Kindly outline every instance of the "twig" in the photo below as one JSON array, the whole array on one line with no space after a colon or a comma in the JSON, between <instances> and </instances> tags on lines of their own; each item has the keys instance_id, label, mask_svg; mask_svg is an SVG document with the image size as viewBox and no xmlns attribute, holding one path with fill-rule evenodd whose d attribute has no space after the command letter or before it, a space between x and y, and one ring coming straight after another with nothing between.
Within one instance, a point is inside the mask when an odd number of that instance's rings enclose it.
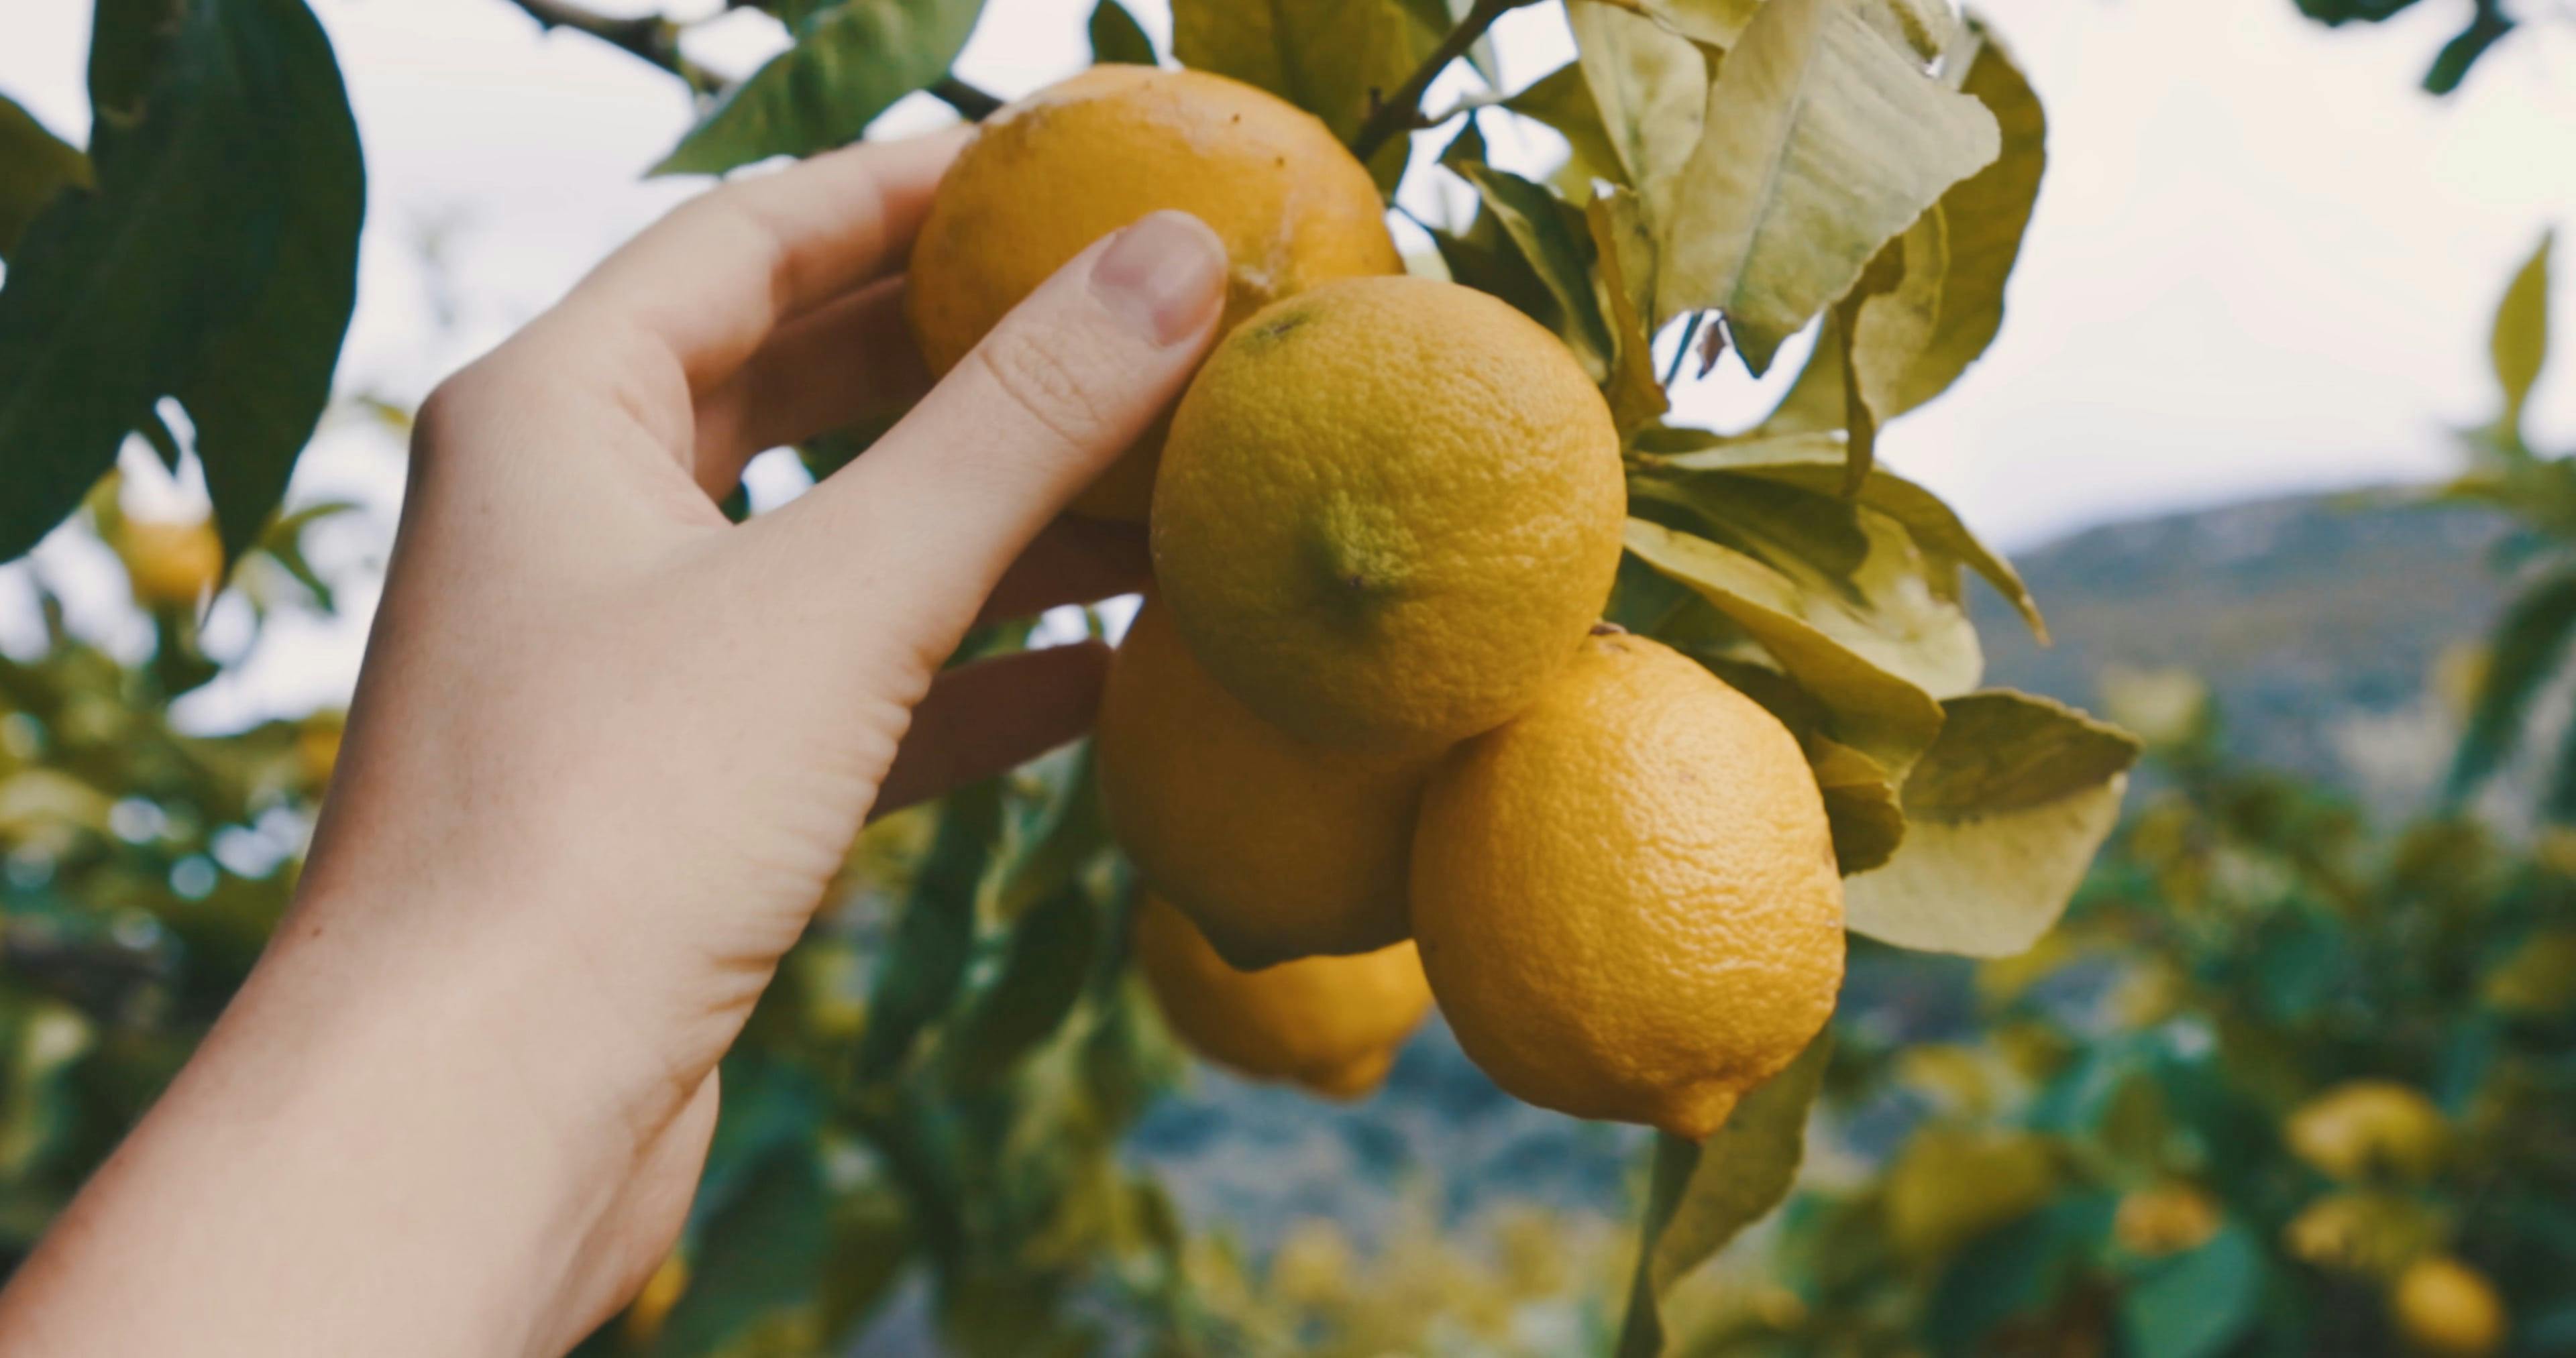
<instances>
[{"instance_id":1,"label":"twig","mask_svg":"<svg viewBox=\"0 0 2576 1358\"><path fill-rule=\"evenodd\" d=\"M1690 315L1662 383L1668 390L1679 381L1683 368L1707 314L1701 311L1694 311Z\"/></svg>"},{"instance_id":2,"label":"twig","mask_svg":"<svg viewBox=\"0 0 2576 1358\"><path fill-rule=\"evenodd\" d=\"M949 74L928 87L927 92L950 105L961 117L971 122L981 122L1001 108L1003 100Z\"/></svg>"},{"instance_id":3,"label":"twig","mask_svg":"<svg viewBox=\"0 0 2576 1358\"><path fill-rule=\"evenodd\" d=\"M682 78L697 94L713 93L726 85L724 79L687 58L680 50L677 26L655 15L626 18L603 15L567 0L511 0L544 29L566 28L585 34Z\"/></svg>"},{"instance_id":4,"label":"twig","mask_svg":"<svg viewBox=\"0 0 2576 1358\"><path fill-rule=\"evenodd\" d=\"M1382 98L1353 137L1349 146L1356 157L1365 161L1397 135L1419 121L1420 100L1438 75L1483 37L1501 15L1532 0L1476 0L1473 6L1432 52L1396 90Z\"/></svg>"},{"instance_id":5,"label":"twig","mask_svg":"<svg viewBox=\"0 0 2576 1358\"><path fill-rule=\"evenodd\" d=\"M684 56L679 45L679 26L656 16L622 18L600 14L568 0L510 0L545 29L564 28L583 33L683 79L697 95L720 94L731 82ZM1001 107L1002 100L952 76L943 77L927 89L970 121L980 121ZM743 7L753 0L727 0L727 9Z\"/></svg>"}]
</instances>

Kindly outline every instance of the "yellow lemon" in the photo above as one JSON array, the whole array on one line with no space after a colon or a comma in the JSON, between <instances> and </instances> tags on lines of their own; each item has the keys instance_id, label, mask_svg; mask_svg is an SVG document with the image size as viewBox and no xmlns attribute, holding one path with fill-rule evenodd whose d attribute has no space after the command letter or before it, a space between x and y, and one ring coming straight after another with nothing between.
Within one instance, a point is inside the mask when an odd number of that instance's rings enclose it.
<instances>
[{"instance_id":1,"label":"yellow lemon","mask_svg":"<svg viewBox=\"0 0 2576 1358\"><path fill-rule=\"evenodd\" d=\"M1844 968L1843 895L1820 795L1794 737L1761 707L1667 646L1615 631L1585 639L1571 663L1520 717L1452 752L1427 787L1414 846L1411 886L1414 931L1435 992L1466 1053L1515 1096L1579 1116L1641 1122L1696 1140L1717 1129L1742 1093L1777 1075L1830 1017Z\"/></svg>"},{"instance_id":2,"label":"yellow lemon","mask_svg":"<svg viewBox=\"0 0 2576 1358\"><path fill-rule=\"evenodd\" d=\"M1174 631L1166 608L1150 600L1137 615L1110 666L1096 728L1102 802L1116 837L1154 886L1182 908L1235 965L1254 968L1297 956L1374 952L1406 937L1405 891L1413 814L1431 763L1306 746L1253 715L1204 672Z\"/></svg>"},{"instance_id":3,"label":"yellow lemon","mask_svg":"<svg viewBox=\"0 0 2576 1358\"><path fill-rule=\"evenodd\" d=\"M2392 1319L2413 1350L2443 1358L2480 1358L2500 1348L2508 1326L2504 1304L2492 1284L2481 1274L2453 1258L2434 1256L2417 1260L2399 1276L2390 1299Z\"/></svg>"},{"instance_id":4,"label":"yellow lemon","mask_svg":"<svg viewBox=\"0 0 2576 1358\"><path fill-rule=\"evenodd\" d=\"M210 520L168 521L128 518L122 527L116 549L127 570L135 600L148 606L190 607L220 582L224 556L215 527Z\"/></svg>"},{"instance_id":5,"label":"yellow lemon","mask_svg":"<svg viewBox=\"0 0 2576 1358\"><path fill-rule=\"evenodd\" d=\"M1433 1001L1413 944L1406 942L1360 956L1306 958L1247 973L1230 966L1181 912L1150 894L1140 897L1134 921L1133 945L1139 968L1174 1034L1204 1057L1256 1078L1293 1081L1330 1098L1357 1099L1382 1083L1401 1045L1425 1016Z\"/></svg>"},{"instance_id":6,"label":"yellow lemon","mask_svg":"<svg viewBox=\"0 0 2576 1358\"><path fill-rule=\"evenodd\" d=\"M1228 327L1273 300L1331 278L1398 272L1402 266L1384 221L1384 205L1368 173L1316 118L1255 87L1198 71L1114 65L1094 67L1008 105L985 121L945 176L911 253L905 305L923 357L935 374L947 373L1018 301L1098 238L1157 210L1185 210L1206 223L1226 245L1231 265L1224 323ZM1137 521L1145 519L1162 435L1158 426L1074 504L1085 515Z\"/></svg>"},{"instance_id":7,"label":"yellow lemon","mask_svg":"<svg viewBox=\"0 0 2576 1358\"><path fill-rule=\"evenodd\" d=\"M2378 1171L2419 1179L2437 1168L2447 1144L2448 1122L2427 1097L2409 1086L2386 1080L2355 1080L2331 1088L2298 1108L2286 1122L2286 1138L2295 1155L2321 1172L2337 1179L2356 1180Z\"/></svg>"},{"instance_id":8,"label":"yellow lemon","mask_svg":"<svg viewBox=\"0 0 2576 1358\"><path fill-rule=\"evenodd\" d=\"M1620 555L1626 496L1617 434L1602 397L1557 338L1490 294L1421 278L1370 278L1332 283L1270 307L1234 330L1203 367L1176 411L1157 486L1152 541L1156 574L1182 634L1214 675L1256 712L1308 742L1360 748L1435 750L1495 726L1520 711L1570 658L1604 605Z\"/></svg>"}]
</instances>

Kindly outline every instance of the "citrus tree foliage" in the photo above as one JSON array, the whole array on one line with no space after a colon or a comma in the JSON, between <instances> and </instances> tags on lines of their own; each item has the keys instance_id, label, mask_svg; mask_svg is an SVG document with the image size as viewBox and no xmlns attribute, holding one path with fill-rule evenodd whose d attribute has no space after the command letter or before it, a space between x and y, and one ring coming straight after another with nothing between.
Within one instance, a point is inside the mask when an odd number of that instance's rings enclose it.
<instances>
[{"instance_id":1,"label":"citrus tree foliage","mask_svg":"<svg viewBox=\"0 0 2576 1358\"><path fill-rule=\"evenodd\" d=\"M2118 809L2135 742L2064 705L1981 686L1981 647L1961 602L1973 576L2043 628L2020 577L1936 496L1881 464L1886 429L1955 382L1991 342L2047 157L2045 113L1999 34L1937 0L1562 0L1577 59L1515 89L1500 83L1487 31L1524 0L1174 0L1172 51L1161 53L1117 0L1101 0L1087 28L1100 60L1181 62L1256 84L1314 113L1370 167L1383 191L1438 176L1468 211L1413 223L1419 268L1495 294L1556 333L1600 385L1623 435L1632 514L1612 620L1670 643L1762 703L1796 734L1822 787L1858 933L1910 949L1988 956L2021 951L2049 930ZM1227 1344L1224 1320L1191 1299L1172 1208L1114 1153L1120 1132L1176 1068L1124 965L1128 874L1102 834L1083 751L875 825L725 1067L725 1115L680 1252L590 1353L803 1353L831 1347L908 1275L928 1277L942 1334L965 1353L1079 1350L1106 1333L1152 1332L1191 1352ZM11 267L0 300L0 556L18 553L79 502L129 432L203 463L227 544L252 543L315 416L348 309L361 168L329 48L298 0L100 0L92 146L74 151L11 106L0 108L0 224ZM948 70L979 22L1008 22L1008 1L954 0L761 0L793 42L736 84L692 63L671 20L605 17L562 0L515 0L538 23L583 31L667 70L701 99L701 116L658 168L707 173L846 143L899 98L924 90L974 119L997 105ZM229 991L293 875L287 859L233 888L221 855L207 900L243 898L241 937L180 954L161 984L203 1001L183 1022L144 1020L160 1064L118 1068L125 1101L99 1103L88 1081L134 1020L75 995L33 1000L21 1066L69 1111L27 1133L57 1167L11 1219L28 1239ZM1629 1354L1666 1348L1665 1296L1789 1191L1830 1035L1705 1143L1655 1146L1645 1232L1617 1342ZM116 892L81 874L137 852L112 820L9 841L14 882L117 938ZM1778 408L1752 429L1716 432L1672 420L1668 390L1689 364L1769 371L1811 330L1803 367ZM33 793L79 781L113 810L142 771L66 767L88 700L8 698ZM148 713L187 677L121 671L60 634L35 666ZM1538 179L1492 163L1484 134L1512 119L1552 129L1570 154ZM162 816L214 836L258 806L171 784ZM129 889L148 917L193 918L195 868ZM892 412L799 450L819 474L860 453ZM185 657L193 618L162 611L162 653ZM1454 105L1426 106L1435 78L1459 70L1473 91ZM179 745L246 759L279 734ZM1024 644L1025 628L976 636L961 660ZM11 952L13 998L56 975ZM166 397L187 411L192 450L155 413ZM302 807L311 782L262 794Z\"/></svg>"},{"instance_id":2,"label":"citrus tree foliage","mask_svg":"<svg viewBox=\"0 0 2576 1358\"><path fill-rule=\"evenodd\" d=\"M2547 235L2511 280L2497 308L2489 347L2501 405L2492 423L2462 433L2471 469L2445 490L2442 499L2493 505L2518 519L2517 530L2499 546L2507 566L2521 569L2527 582L2497 625L2465 735L2451 770L2449 793L2455 803L2470 796L2499 770L2520 742L2535 701L2563 665L2571 636L2576 636L2576 481L2576 450L2548 457L2531 448L2525 438L2525 408L2544 368L2550 341L2548 302L2552 240ZM2576 732L2570 732L2556 758L2540 804L2544 815L2560 823L2576 818Z\"/></svg>"},{"instance_id":3,"label":"citrus tree foliage","mask_svg":"<svg viewBox=\"0 0 2576 1358\"><path fill-rule=\"evenodd\" d=\"M174 461L180 446L156 406L171 399L184 409L227 551L248 547L283 496L292 464L322 412L353 305L364 183L357 133L327 37L300 0L99 0L88 75L94 122L86 151L73 150L12 102L0 116L0 254L9 268L0 296L0 459L9 493L0 497L0 561L20 555L63 518L108 470L128 434L141 432Z\"/></svg>"},{"instance_id":4,"label":"citrus tree foliage","mask_svg":"<svg viewBox=\"0 0 2576 1358\"><path fill-rule=\"evenodd\" d=\"M2563 836L2518 852L2471 823L2442 816L2384 833L2317 786L2230 761L2215 718L2188 677L2158 676L2162 708L2153 793L2114 842L2068 919L2035 950L1916 988L1909 1044L1844 1039L1837 1052L1824 1115L1868 1170L1800 1193L1761 1262L1709 1301L1691 1355L1912 1351L1939 1354L2111 1352L2150 1358L2246 1353L2390 1354L2435 1351L2406 1342L2392 1314L2394 1282L2419 1261L2455 1257L2487 1278L2504 1300L2510 1353L2557 1353L2576 1345L2576 1152L2565 1111L2576 1097L2576 880Z\"/></svg>"},{"instance_id":5,"label":"citrus tree foliage","mask_svg":"<svg viewBox=\"0 0 2576 1358\"><path fill-rule=\"evenodd\" d=\"M2517 27L2522 10L2504 0L2466 0L2462 7L2468 10L2466 24L2438 50L2423 79L2423 89L2438 96L2455 92L2471 67L2499 41ZM2294 0L2301 14L2332 27L2354 22L2377 23L2412 9L2418 0ZM2547 7L2534 5L2531 9L2548 14Z\"/></svg>"}]
</instances>

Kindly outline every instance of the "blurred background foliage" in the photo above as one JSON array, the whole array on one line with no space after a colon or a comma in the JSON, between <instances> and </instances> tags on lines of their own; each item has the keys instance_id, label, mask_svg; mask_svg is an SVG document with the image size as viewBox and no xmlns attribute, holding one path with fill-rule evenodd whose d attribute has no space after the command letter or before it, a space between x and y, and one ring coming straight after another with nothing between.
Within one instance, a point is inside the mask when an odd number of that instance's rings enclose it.
<instances>
[{"instance_id":1,"label":"blurred background foliage","mask_svg":"<svg viewBox=\"0 0 2576 1358\"><path fill-rule=\"evenodd\" d=\"M2029 955L1979 964L1859 942L1803 1172L1787 1209L1665 1294L1668 1353L2361 1354L2576 1352L2576 901L2576 775L2513 776L2568 725L2559 662L2575 624L2576 463L2525 446L2518 418L2547 353L2545 249L2508 292L2495 332L2503 416L2464 437L2471 469L2433 508L2302 506L2298 532L2404 550L2321 572L2372 615L2341 634L2299 577L2261 582L2204 571L2187 538L2149 540L2139 557L2195 568L2240 625L2349 646L2421 626L2383 667L2438 710L2449 798L2378 797L2273 737L2275 711L2330 707L2310 674L2238 697L2245 669L2212 649L2209 676L2101 663L2138 625L2116 541L2077 545L2063 590L2030 571L2066 644L2048 656L1997 647L1997 677L2110 710L2153 744L2123 825L2064 923ZM1561 1354L1610 1348L1636 1264L1640 1135L1539 1114L1494 1091L1435 1023L1369 1104L1336 1108L1191 1064L1123 965L1127 882L1096 821L1076 750L870 830L725 1067L726 1110L684 1240L639 1299L583 1347L588 1355L1204 1353ZM247 630L337 603L303 550L329 503L270 519L229 573L212 525L130 516L113 477L82 500L72 523L122 565L148 646L116 652L72 632L40 578L41 645L0 658L0 1272L12 1267L182 1061L245 973L286 901L338 743L334 710L209 736L172 724L170 704L217 673L199 633L219 611ZM2514 602L2491 648L2447 649L2476 618L2401 588L2473 557L2457 536L2356 537L2352 523L2438 524L2485 507L2474 534ZM2448 89L2513 22L2504 4L2481 0L2426 82ZM676 67L669 25L652 19L599 34ZM2321 22L2385 19L2399 3L2298 0ZM904 32L940 70L962 36L930 21ZM863 448L866 429L802 450L821 473ZM1093 35L1106 52L1143 41L1105 5ZM967 657L1028 643L1016 626L976 637ZM589 25L583 10L523 0L529 12ZM933 87L971 112L977 91Z\"/></svg>"}]
</instances>

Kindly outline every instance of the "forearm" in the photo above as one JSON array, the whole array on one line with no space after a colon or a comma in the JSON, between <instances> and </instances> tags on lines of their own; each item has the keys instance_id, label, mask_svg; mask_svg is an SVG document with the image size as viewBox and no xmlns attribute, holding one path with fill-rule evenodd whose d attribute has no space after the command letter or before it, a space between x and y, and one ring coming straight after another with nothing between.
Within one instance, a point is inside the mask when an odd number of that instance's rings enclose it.
<instances>
[{"instance_id":1,"label":"forearm","mask_svg":"<svg viewBox=\"0 0 2576 1358\"><path fill-rule=\"evenodd\" d=\"M565 1020L538 987L486 966L430 967L342 948L321 932L277 946L170 1090L89 1186L0 1298L0 1353L72 1358L96 1354L515 1354L562 1348L568 1300L613 1292L614 1282L581 1277L595 1231L633 1171L639 1144L623 1110L567 1099L580 1086L557 1076Z\"/></svg>"}]
</instances>

